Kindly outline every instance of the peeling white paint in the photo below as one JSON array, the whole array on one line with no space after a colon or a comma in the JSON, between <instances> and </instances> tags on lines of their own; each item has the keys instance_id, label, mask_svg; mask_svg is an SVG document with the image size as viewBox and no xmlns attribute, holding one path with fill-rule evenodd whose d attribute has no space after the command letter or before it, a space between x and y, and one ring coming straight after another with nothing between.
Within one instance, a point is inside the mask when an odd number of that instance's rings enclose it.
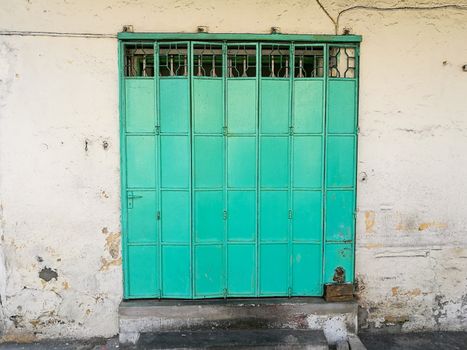
<instances>
[{"instance_id":1,"label":"peeling white paint","mask_svg":"<svg viewBox=\"0 0 467 350\"><path fill-rule=\"evenodd\" d=\"M33 337L75 337L110 336L117 332L117 307L122 297L120 256L114 249L120 226L117 42L111 39L1 35L0 40L0 205L3 209L0 213L0 294L5 323L5 339L29 339ZM339 32L345 27L364 37L361 50L359 173L366 173L365 180L358 183L358 200L356 273L359 283L362 327L398 327L404 330L444 329L467 330L467 222L463 197L467 190L467 105L465 101L467 74L460 69L467 61L467 10L450 8L434 10L404 10L382 11L359 9L346 12L339 19ZM211 32L246 32L267 33L272 26L280 27L283 33L334 33L334 24L314 1L235 0L226 2L212 0L178 1L163 0L130 2L121 0L85 1L42 0L26 2L7 0L0 3L0 31L47 31L115 34L126 24L133 24L136 31L159 32L194 32L199 25L209 26ZM347 0L322 1L334 20L349 4ZM353 1L357 5L392 7L401 5L397 0ZM404 6L437 6L451 3L447 1L409 0ZM57 271L58 277L46 283L37 274L46 266ZM327 330L338 330L336 324L330 321ZM455 2L467 8L467 0Z\"/></svg>"}]
</instances>

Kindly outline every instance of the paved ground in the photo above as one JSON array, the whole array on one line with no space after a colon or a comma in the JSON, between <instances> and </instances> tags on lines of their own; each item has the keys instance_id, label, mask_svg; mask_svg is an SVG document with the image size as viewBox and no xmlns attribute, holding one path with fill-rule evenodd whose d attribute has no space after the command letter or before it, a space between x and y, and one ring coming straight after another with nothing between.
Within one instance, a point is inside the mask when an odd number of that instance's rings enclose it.
<instances>
[{"instance_id":1,"label":"paved ground","mask_svg":"<svg viewBox=\"0 0 467 350\"><path fill-rule=\"evenodd\" d=\"M383 334L367 333L359 334L360 339L364 343L368 350L467 350L467 332L427 332L425 333Z\"/></svg>"},{"instance_id":2,"label":"paved ground","mask_svg":"<svg viewBox=\"0 0 467 350\"><path fill-rule=\"evenodd\" d=\"M117 337L109 339L92 339L84 341L52 341L42 342L30 344L24 344L8 343L0 344L0 350L69 350L112 350L119 349L118 338Z\"/></svg>"},{"instance_id":3,"label":"paved ground","mask_svg":"<svg viewBox=\"0 0 467 350\"><path fill-rule=\"evenodd\" d=\"M428 332L426 333L388 334L367 333L359 334L360 338L366 346L368 350L467 350L467 332ZM0 344L0 350L99 350L112 350L119 349L117 337L109 339L94 339L86 341L63 341L45 342L30 344L17 344L9 343Z\"/></svg>"}]
</instances>

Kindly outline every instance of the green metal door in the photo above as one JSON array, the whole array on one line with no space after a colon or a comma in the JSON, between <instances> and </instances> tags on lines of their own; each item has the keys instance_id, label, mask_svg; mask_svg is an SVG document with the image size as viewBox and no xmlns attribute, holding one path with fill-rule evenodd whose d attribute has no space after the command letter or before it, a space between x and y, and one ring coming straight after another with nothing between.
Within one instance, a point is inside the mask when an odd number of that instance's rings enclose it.
<instances>
[{"instance_id":1,"label":"green metal door","mask_svg":"<svg viewBox=\"0 0 467 350\"><path fill-rule=\"evenodd\" d=\"M344 269L346 281L353 281L357 107L357 67L358 47L354 44L267 42L195 41L175 41L121 42L122 215L125 298L195 298L322 295L324 283L332 282L337 268Z\"/></svg>"}]
</instances>

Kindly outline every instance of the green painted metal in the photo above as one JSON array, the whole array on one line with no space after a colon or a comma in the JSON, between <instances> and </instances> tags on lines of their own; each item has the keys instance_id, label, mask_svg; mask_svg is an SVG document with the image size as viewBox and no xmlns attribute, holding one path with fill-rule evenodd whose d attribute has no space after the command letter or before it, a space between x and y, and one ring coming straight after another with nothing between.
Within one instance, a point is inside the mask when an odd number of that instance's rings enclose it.
<instances>
[{"instance_id":1,"label":"green painted metal","mask_svg":"<svg viewBox=\"0 0 467 350\"><path fill-rule=\"evenodd\" d=\"M283 41L288 42L312 42L316 43L320 42L325 43L357 43L362 41L362 37L359 35L322 35L300 34L253 34L247 33L243 34L223 33L143 33L121 32L116 36L121 40L166 40L170 41L177 40L202 41L206 40L213 41L225 41L244 42L248 41L257 42L266 42L270 41L275 42L279 42Z\"/></svg>"},{"instance_id":2,"label":"green painted metal","mask_svg":"<svg viewBox=\"0 0 467 350\"><path fill-rule=\"evenodd\" d=\"M358 86L358 44L336 44L337 38L323 43L279 43L287 46L290 74L282 78L263 76L261 51L271 43L191 41L184 35L169 36L175 41L154 42L155 77L125 77L123 73L125 40L119 43L121 136L122 246L125 298L195 298L322 295L324 283L332 282L335 270L339 266L345 268L347 281L353 281L354 268ZM248 77L230 77L227 65L229 48L244 44L256 51L256 74ZM355 78L328 77L330 48L334 46L354 48L356 52ZM187 75L159 75L159 55L168 44L186 46ZM310 47L324 52L323 75L311 77L295 77L295 51ZM197 47L212 47L222 59L222 73L215 76L196 76ZM169 39L156 33L143 39ZM254 40L255 36L234 36L244 40ZM124 33L126 38L136 39L132 33ZM280 35L280 40L291 37ZM209 35L209 40L220 40Z\"/></svg>"},{"instance_id":3,"label":"green painted metal","mask_svg":"<svg viewBox=\"0 0 467 350\"><path fill-rule=\"evenodd\" d=\"M344 48L355 49L355 78L327 78L326 125L326 142L325 217L325 226L324 271L324 283L332 283L336 267L344 268L346 282L354 282L355 232L356 202L356 171L358 120L358 66L359 50L358 45L338 45ZM328 52L334 45L328 44Z\"/></svg>"}]
</instances>

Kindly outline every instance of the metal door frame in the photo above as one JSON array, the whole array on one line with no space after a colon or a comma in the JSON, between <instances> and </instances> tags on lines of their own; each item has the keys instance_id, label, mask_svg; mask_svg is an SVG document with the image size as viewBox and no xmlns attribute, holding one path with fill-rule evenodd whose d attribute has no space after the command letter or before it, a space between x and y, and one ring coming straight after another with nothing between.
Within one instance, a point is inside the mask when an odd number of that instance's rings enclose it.
<instances>
[{"instance_id":1,"label":"metal door frame","mask_svg":"<svg viewBox=\"0 0 467 350\"><path fill-rule=\"evenodd\" d=\"M224 49L228 44L249 43L257 45L257 89L259 89L261 71L261 43L273 42L278 43L290 44L292 58L294 46L320 44L324 46L325 52L324 75L325 89L323 137L324 146L323 151L323 168L326 169L326 154L328 127L326 122L328 107L327 92L329 80L334 79L328 76L329 46L350 47L355 48L356 64L354 81L356 86L355 103L354 163L353 190L353 207L356 211L357 188L358 141L359 71L359 44L363 38L358 35L319 35L297 34L221 34L199 33L135 33L123 32L118 34L119 114L120 133L121 199L122 257L124 299L132 298L129 292L128 280L129 280L127 241L128 193L127 187L126 132L125 116L126 106L125 98L124 45L129 42L137 41L152 44L154 49L154 72L158 63L158 55L156 55L157 41L170 42L188 42L188 49L191 61L193 42L208 42L221 44ZM322 205L323 227L322 236L322 263L321 286L325 281L326 241L325 236L325 218L326 206L324 197ZM155 127L156 145L160 144L157 127L159 122L159 105L156 101L159 97L158 92L159 79L154 78L155 90L155 118L156 123ZM355 220L356 212L354 212L354 218L352 228L352 239L350 243L352 251L352 281L355 273ZM190 191L191 201L193 201L193 172L193 166L190 177ZM156 161L157 184L160 182L160 160ZM323 173L323 195L325 198L327 190L326 174ZM257 130L257 162L259 162L259 130ZM161 298L163 294L159 288L159 293L146 297ZM191 202L190 222L193 226L193 207ZM160 229L158 247L160 261L161 242ZM257 218L257 231L256 246L259 246L258 235L258 226L259 218ZM192 95L192 79L190 75L190 95ZM294 70L291 69L291 81L293 85ZM192 131L190 131L191 149L193 146ZM259 191L257 183L256 195L258 204ZM193 62L189 63L189 76L192 69ZM191 298L194 298L194 290L192 285ZM193 252L191 252L192 270L193 268ZM255 296L259 296L259 288L257 287ZM224 71L223 78L225 84L226 76ZM192 284L195 276L192 271ZM257 264L260 256L257 252ZM295 60L291 60L292 68ZM160 158L159 150L156 158ZM289 230L289 246L290 244L290 228ZM160 209L160 199L157 204ZM256 278L258 285L259 274ZM223 53L224 60L227 53ZM292 111L289 118L293 118ZM257 212L259 217L259 210L257 206ZM224 250L226 244L224 238ZM224 121L226 115L224 110ZM291 192L289 187L289 197ZM160 198L160 193L156 195ZM224 192L224 201L226 200ZM191 247L193 238L191 238Z\"/></svg>"}]
</instances>

